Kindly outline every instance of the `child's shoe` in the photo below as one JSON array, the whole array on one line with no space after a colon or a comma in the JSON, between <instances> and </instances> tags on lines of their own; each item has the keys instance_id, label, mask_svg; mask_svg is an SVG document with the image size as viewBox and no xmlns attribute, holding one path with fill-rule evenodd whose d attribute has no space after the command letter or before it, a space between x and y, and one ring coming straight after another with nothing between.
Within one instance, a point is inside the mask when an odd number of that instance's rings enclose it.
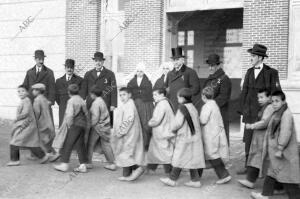
<instances>
[{"instance_id":1,"label":"child's shoe","mask_svg":"<svg viewBox=\"0 0 300 199\"><path fill-rule=\"evenodd\" d=\"M246 180L238 180L239 183L244 186L248 188L253 189L254 187L254 183L251 182L245 179Z\"/></svg>"},{"instance_id":2,"label":"child's shoe","mask_svg":"<svg viewBox=\"0 0 300 199\"><path fill-rule=\"evenodd\" d=\"M126 177L122 176L118 178L118 180L123 181L129 181L128 178L130 177Z\"/></svg>"},{"instance_id":3,"label":"child's shoe","mask_svg":"<svg viewBox=\"0 0 300 199\"><path fill-rule=\"evenodd\" d=\"M86 173L87 172L87 168L85 164L80 164L79 167L76 168L75 167L73 171L75 172Z\"/></svg>"},{"instance_id":4,"label":"child's shoe","mask_svg":"<svg viewBox=\"0 0 300 199\"><path fill-rule=\"evenodd\" d=\"M232 178L233 177L230 176L226 177L217 181L216 184L224 184L230 181Z\"/></svg>"},{"instance_id":5,"label":"child's shoe","mask_svg":"<svg viewBox=\"0 0 300 199\"><path fill-rule=\"evenodd\" d=\"M109 170L114 171L118 168L117 167L114 163L106 165L105 164L104 168Z\"/></svg>"},{"instance_id":6,"label":"child's shoe","mask_svg":"<svg viewBox=\"0 0 300 199\"><path fill-rule=\"evenodd\" d=\"M59 163L61 164L57 164L53 166L54 168L55 169L59 171L66 172L67 172L69 168L69 164L67 163Z\"/></svg>"},{"instance_id":7,"label":"child's shoe","mask_svg":"<svg viewBox=\"0 0 300 199\"><path fill-rule=\"evenodd\" d=\"M128 177L128 181L133 181L139 178L144 172L145 171L144 168L140 167L137 168L137 169L133 171L131 175Z\"/></svg>"},{"instance_id":8,"label":"child's shoe","mask_svg":"<svg viewBox=\"0 0 300 199\"><path fill-rule=\"evenodd\" d=\"M269 197L267 196L263 196L261 193L253 192L252 191L251 196L252 198L257 199L269 199Z\"/></svg>"},{"instance_id":9,"label":"child's shoe","mask_svg":"<svg viewBox=\"0 0 300 199\"><path fill-rule=\"evenodd\" d=\"M89 163L85 164L87 169L93 169L93 164L92 163Z\"/></svg>"},{"instance_id":10,"label":"child's shoe","mask_svg":"<svg viewBox=\"0 0 300 199\"><path fill-rule=\"evenodd\" d=\"M175 187L176 185L176 181L174 181L169 178L160 178L160 181L169 186Z\"/></svg>"},{"instance_id":11,"label":"child's shoe","mask_svg":"<svg viewBox=\"0 0 300 199\"><path fill-rule=\"evenodd\" d=\"M184 183L184 185L189 187L200 188L201 186L201 182L199 181L191 181Z\"/></svg>"},{"instance_id":12,"label":"child's shoe","mask_svg":"<svg viewBox=\"0 0 300 199\"><path fill-rule=\"evenodd\" d=\"M19 166L20 165L20 161L11 161L6 164L8 166Z\"/></svg>"},{"instance_id":13,"label":"child's shoe","mask_svg":"<svg viewBox=\"0 0 300 199\"><path fill-rule=\"evenodd\" d=\"M50 153L49 156L49 161L51 162L55 162L57 160L59 160L57 159L61 156L60 155L59 153Z\"/></svg>"},{"instance_id":14,"label":"child's shoe","mask_svg":"<svg viewBox=\"0 0 300 199\"><path fill-rule=\"evenodd\" d=\"M40 164L42 164L46 163L49 159L49 155L46 153L44 157L40 160Z\"/></svg>"}]
</instances>

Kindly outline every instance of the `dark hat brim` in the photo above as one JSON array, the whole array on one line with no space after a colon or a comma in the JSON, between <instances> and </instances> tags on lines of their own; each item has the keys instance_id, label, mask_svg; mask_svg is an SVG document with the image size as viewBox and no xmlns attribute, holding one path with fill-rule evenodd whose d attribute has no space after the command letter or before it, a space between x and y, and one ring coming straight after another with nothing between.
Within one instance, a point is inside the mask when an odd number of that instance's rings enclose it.
<instances>
[{"instance_id":1,"label":"dark hat brim","mask_svg":"<svg viewBox=\"0 0 300 199\"><path fill-rule=\"evenodd\" d=\"M253 52L253 49L251 48L247 50L248 53L258 55L264 57L268 57L268 55L266 54L257 52Z\"/></svg>"},{"instance_id":2,"label":"dark hat brim","mask_svg":"<svg viewBox=\"0 0 300 199\"><path fill-rule=\"evenodd\" d=\"M178 58L185 58L187 56L173 56L169 58L175 59Z\"/></svg>"},{"instance_id":3,"label":"dark hat brim","mask_svg":"<svg viewBox=\"0 0 300 199\"><path fill-rule=\"evenodd\" d=\"M102 61L107 59L104 58L100 59L102 58L98 58L92 57L93 60L101 60Z\"/></svg>"},{"instance_id":4,"label":"dark hat brim","mask_svg":"<svg viewBox=\"0 0 300 199\"><path fill-rule=\"evenodd\" d=\"M209 64L218 64L223 63L221 61L217 62L210 62L210 60L206 60L206 63Z\"/></svg>"}]
</instances>

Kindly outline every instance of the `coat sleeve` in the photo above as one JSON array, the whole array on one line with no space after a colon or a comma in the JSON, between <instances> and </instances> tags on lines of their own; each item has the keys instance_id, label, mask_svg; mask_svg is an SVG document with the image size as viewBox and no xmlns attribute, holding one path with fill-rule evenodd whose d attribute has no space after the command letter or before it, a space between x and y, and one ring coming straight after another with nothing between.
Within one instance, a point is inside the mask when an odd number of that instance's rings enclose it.
<instances>
[{"instance_id":1,"label":"coat sleeve","mask_svg":"<svg viewBox=\"0 0 300 199\"><path fill-rule=\"evenodd\" d=\"M133 125L135 118L136 120L134 113L134 109L131 107L127 107L129 108L125 110L127 111L123 113L124 115L121 125L119 127L117 134L118 137L121 137L127 134Z\"/></svg>"},{"instance_id":2,"label":"coat sleeve","mask_svg":"<svg viewBox=\"0 0 300 199\"><path fill-rule=\"evenodd\" d=\"M178 109L178 110L175 117L173 122L172 123L171 128L173 132L176 131L181 128L185 120L183 113Z\"/></svg>"},{"instance_id":3,"label":"coat sleeve","mask_svg":"<svg viewBox=\"0 0 300 199\"><path fill-rule=\"evenodd\" d=\"M111 76L111 85L110 85L112 89L111 94L111 106L117 107L117 85L115 75L112 71ZM110 108L109 106L108 109Z\"/></svg>"},{"instance_id":4,"label":"coat sleeve","mask_svg":"<svg viewBox=\"0 0 300 199\"><path fill-rule=\"evenodd\" d=\"M223 107L230 99L231 95L231 85L232 87L230 79L227 77L223 79L223 81L220 86L220 92L218 96L217 95L215 99L214 99L219 107Z\"/></svg>"},{"instance_id":5,"label":"coat sleeve","mask_svg":"<svg viewBox=\"0 0 300 199\"><path fill-rule=\"evenodd\" d=\"M192 92L192 93L194 96L198 94L200 91L200 81L198 77L196 72L193 70L191 70L189 78L189 82L190 88Z\"/></svg>"},{"instance_id":6,"label":"coat sleeve","mask_svg":"<svg viewBox=\"0 0 300 199\"><path fill-rule=\"evenodd\" d=\"M80 91L79 90L79 94L84 100L85 96L83 90L83 85L84 87L83 82L84 81L83 78L78 76L79 80L78 79L78 84Z\"/></svg>"},{"instance_id":7,"label":"coat sleeve","mask_svg":"<svg viewBox=\"0 0 300 199\"><path fill-rule=\"evenodd\" d=\"M48 93L49 91L47 99L52 102L50 103L53 105L54 105L56 96L55 93L55 80L53 71L51 71L50 76L48 80Z\"/></svg>"},{"instance_id":8,"label":"coat sleeve","mask_svg":"<svg viewBox=\"0 0 300 199\"><path fill-rule=\"evenodd\" d=\"M56 95L55 100L58 105L60 105L59 92L59 87L60 87L59 83L59 79L57 79L55 85L55 97Z\"/></svg>"},{"instance_id":9,"label":"coat sleeve","mask_svg":"<svg viewBox=\"0 0 300 199\"><path fill-rule=\"evenodd\" d=\"M280 128L280 132L278 138L278 149L280 150L284 150L284 149L290 141L293 129L293 118L292 114L286 111L285 111L281 119Z\"/></svg>"},{"instance_id":10,"label":"coat sleeve","mask_svg":"<svg viewBox=\"0 0 300 199\"><path fill-rule=\"evenodd\" d=\"M75 114L75 111L71 100L68 100L66 109L64 119L65 122L68 127L69 129L70 127L73 123L74 118Z\"/></svg>"},{"instance_id":11,"label":"coat sleeve","mask_svg":"<svg viewBox=\"0 0 300 199\"><path fill-rule=\"evenodd\" d=\"M165 110L163 106L160 105L162 104L158 104L155 108L153 112L153 116L152 117L149 121L148 124L150 127L155 127L159 125L162 121L164 117L165 113Z\"/></svg>"},{"instance_id":12,"label":"coat sleeve","mask_svg":"<svg viewBox=\"0 0 300 199\"><path fill-rule=\"evenodd\" d=\"M200 124L202 125L206 125L208 122L209 121L212 110L211 111L210 105L209 107L206 103L202 108L200 115Z\"/></svg>"},{"instance_id":13,"label":"coat sleeve","mask_svg":"<svg viewBox=\"0 0 300 199\"><path fill-rule=\"evenodd\" d=\"M39 101L35 99L33 103L33 108L36 120L39 120L41 113L41 105Z\"/></svg>"},{"instance_id":14,"label":"coat sleeve","mask_svg":"<svg viewBox=\"0 0 300 199\"><path fill-rule=\"evenodd\" d=\"M31 105L25 102L22 102L21 109L21 113L17 115L15 122L18 121L22 120L28 117L29 115L29 106Z\"/></svg>"},{"instance_id":15,"label":"coat sleeve","mask_svg":"<svg viewBox=\"0 0 300 199\"><path fill-rule=\"evenodd\" d=\"M274 110L271 106L270 104L265 110L261 119L261 120L253 124L253 128L256 129L263 129L267 128L268 125L272 115L274 111Z\"/></svg>"},{"instance_id":16,"label":"coat sleeve","mask_svg":"<svg viewBox=\"0 0 300 199\"><path fill-rule=\"evenodd\" d=\"M23 84L24 87L28 89L30 89L29 86L29 79L28 72L27 72L24 79Z\"/></svg>"},{"instance_id":17,"label":"coat sleeve","mask_svg":"<svg viewBox=\"0 0 300 199\"><path fill-rule=\"evenodd\" d=\"M249 77L250 71L249 69L246 74L243 82L242 91L240 95L240 101L239 106L238 113L242 114L243 112L244 105L245 103L245 99L248 92Z\"/></svg>"},{"instance_id":18,"label":"coat sleeve","mask_svg":"<svg viewBox=\"0 0 300 199\"><path fill-rule=\"evenodd\" d=\"M86 72L83 79L81 87L81 91L80 89L81 93L80 94L83 99L86 99L88 94L88 72Z\"/></svg>"},{"instance_id":19,"label":"coat sleeve","mask_svg":"<svg viewBox=\"0 0 300 199\"><path fill-rule=\"evenodd\" d=\"M271 93L277 90L281 90L281 87L279 79L278 71L274 69L273 70L271 78L270 87L271 85Z\"/></svg>"}]
</instances>

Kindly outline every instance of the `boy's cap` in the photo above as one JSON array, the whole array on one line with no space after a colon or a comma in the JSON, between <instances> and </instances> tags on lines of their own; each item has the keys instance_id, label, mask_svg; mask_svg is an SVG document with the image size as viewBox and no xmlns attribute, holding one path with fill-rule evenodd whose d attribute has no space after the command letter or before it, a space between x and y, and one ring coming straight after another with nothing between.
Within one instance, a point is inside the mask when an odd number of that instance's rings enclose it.
<instances>
[{"instance_id":1,"label":"boy's cap","mask_svg":"<svg viewBox=\"0 0 300 199\"><path fill-rule=\"evenodd\" d=\"M79 86L76 84L71 84L68 86L68 90L71 92L79 92Z\"/></svg>"},{"instance_id":2,"label":"boy's cap","mask_svg":"<svg viewBox=\"0 0 300 199\"><path fill-rule=\"evenodd\" d=\"M45 91L46 89L45 85L41 83L36 83L38 84L34 84L32 87L32 89L36 89L40 90Z\"/></svg>"}]
</instances>

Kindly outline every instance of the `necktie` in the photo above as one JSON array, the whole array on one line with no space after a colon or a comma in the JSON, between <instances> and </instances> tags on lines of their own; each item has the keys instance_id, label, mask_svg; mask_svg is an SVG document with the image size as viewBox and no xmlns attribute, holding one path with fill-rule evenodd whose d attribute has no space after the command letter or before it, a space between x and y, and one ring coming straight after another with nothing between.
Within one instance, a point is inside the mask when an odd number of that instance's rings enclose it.
<instances>
[{"instance_id":1,"label":"necktie","mask_svg":"<svg viewBox=\"0 0 300 199\"><path fill-rule=\"evenodd\" d=\"M37 68L37 72L36 76L39 77L40 72L41 68L39 67Z\"/></svg>"},{"instance_id":2,"label":"necktie","mask_svg":"<svg viewBox=\"0 0 300 199\"><path fill-rule=\"evenodd\" d=\"M68 75L67 81L70 81L71 77L69 76Z\"/></svg>"}]
</instances>

